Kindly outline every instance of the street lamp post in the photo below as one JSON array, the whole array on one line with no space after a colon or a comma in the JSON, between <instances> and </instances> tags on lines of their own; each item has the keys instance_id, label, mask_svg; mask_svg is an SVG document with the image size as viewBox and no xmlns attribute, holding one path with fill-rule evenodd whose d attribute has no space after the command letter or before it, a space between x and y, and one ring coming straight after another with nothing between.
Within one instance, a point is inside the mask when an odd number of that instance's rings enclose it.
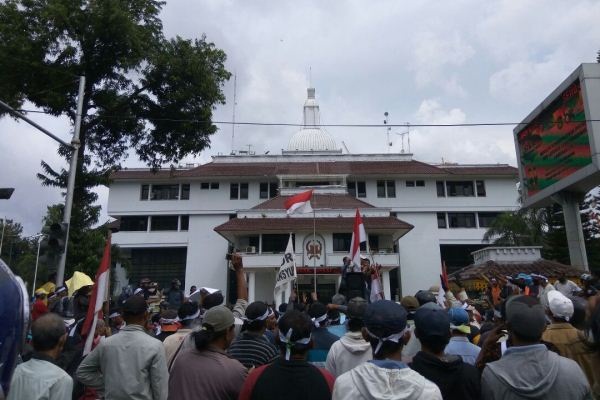
<instances>
[{"instance_id":1,"label":"street lamp post","mask_svg":"<svg viewBox=\"0 0 600 400\"><path fill-rule=\"evenodd\" d=\"M32 298L34 297L35 293L35 289L37 277L38 267L39 261L40 247L42 239L45 235L40 233L40 234L32 236L33 237L37 237L38 241L37 250L36 261L34 274L34 278L32 284L32 295L31 293Z\"/></svg>"}]
</instances>

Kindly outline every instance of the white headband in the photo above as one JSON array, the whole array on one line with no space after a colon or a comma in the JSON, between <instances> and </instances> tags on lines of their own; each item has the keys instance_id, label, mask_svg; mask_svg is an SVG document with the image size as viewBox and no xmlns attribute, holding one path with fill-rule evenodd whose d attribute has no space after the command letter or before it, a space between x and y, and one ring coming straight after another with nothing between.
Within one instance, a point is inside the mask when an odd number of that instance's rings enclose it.
<instances>
[{"instance_id":1,"label":"white headband","mask_svg":"<svg viewBox=\"0 0 600 400\"><path fill-rule=\"evenodd\" d=\"M395 333L386 337L380 337L375 335L366 328L365 328L369 336L373 338L378 339L378 343L375 350L373 354L376 355L385 341L391 341L395 343L399 343L399 342L402 338L406 332L408 328L403 329L401 332Z\"/></svg>"},{"instance_id":2,"label":"white headband","mask_svg":"<svg viewBox=\"0 0 600 400\"><path fill-rule=\"evenodd\" d=\"M190 320L198 318L200 314L200 310L198 309L199 310L195 313L191 315L185 317L180 320L182 321Z\"/></svg>"},{"instance_id":3,"label":"white headband","mask_svg":"<svg viewBox=\"0 0 600 400\"><path fill-rule=\"evenodd\" d=\"M291 348L296 344L300 344L305 345L309 344L311 339L311 335L307 338L302 338L295 341L291 341L291 337L293 333L292 327L290 328L284 337L280 330L279 335L279 340L286 344L286 349L285 360L289 361L291 353Z\"/></svg>"},{"instance_id":4,"label":"white headband","mask_svg":"<svg viewBox=\"0 0 600 400\"><path fill-rule=\"evenodd\" d=\"M260 316L253 319L248 318L245 316L242 318L243 320L248 322L261 321L266 320L269 316L270 315L269 313L270 309L268 307L264 314Z\"/></svg>"},{"instance_id":5,"label":"white headband","mask_svg":"<svg viewBox=\"0 0 600 400\"><path fill-rule=\"evenodd\" d=\"M328 314L325 314L321 316L316 318L312 318L312 322L313 322L315 327L318 328L320 327L320 323L327 319Z\"/></svg>"},{"instance_id":6,"label":"white headband","mask_svg":"<svg viewBox=\"0 0 600 400\"><path fill-rule=\"evenodd\" d=\"M178 317L175 318L170 319L168 318L160 318L159 323L162 324L174 324L180 321Z\"/></svg>"},{"instance_id":7,"label":"white headband","mask_svg":"<svg viewBox=\"0 0 600 400\"><path fill-rule=\"evenodd\" d=\"M116 311L112 313L109 316L109 318L114 318L121 315L118 311Z\"/></svg>"}]
</instances>

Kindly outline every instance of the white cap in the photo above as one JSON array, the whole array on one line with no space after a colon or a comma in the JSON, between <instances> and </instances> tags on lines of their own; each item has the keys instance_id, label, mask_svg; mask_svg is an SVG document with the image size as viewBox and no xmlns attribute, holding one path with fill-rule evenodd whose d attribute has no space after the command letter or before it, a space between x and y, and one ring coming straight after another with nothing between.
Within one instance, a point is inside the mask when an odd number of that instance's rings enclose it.
<instances>
[{"instance_id":1,"label":"white cap","mask_svg":"<svg viewBox=\"0 0 600 400\"><path fill-rule=\"evenodd\" d=\"M553 316L557 318L564 318L567 322L572 318L574 311L574 306L572 301L563 294L557 290L553 290L547 293L549 308Z\"/></svg>"}]
</instances>

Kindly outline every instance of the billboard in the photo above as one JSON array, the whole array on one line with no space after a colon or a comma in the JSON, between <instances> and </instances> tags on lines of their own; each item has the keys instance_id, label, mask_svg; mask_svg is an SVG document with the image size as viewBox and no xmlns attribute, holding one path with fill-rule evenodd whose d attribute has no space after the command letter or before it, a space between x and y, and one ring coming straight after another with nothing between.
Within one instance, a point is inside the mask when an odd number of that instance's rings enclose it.
<instances>
[{"instance_id":1,"label":"billboard","mask_svg":"<svg viewBox=\"0 0 600 400\"><path fill-rule=\"evenodd\" d=\"M582 64L539 106L521 123L513 130L521 182L521 193L524 206L542 205L549 202L552 195L562 190L585 192L600 183L600 160L599 156L600 134L598 123L600 100L600 64Z\"/></svg>"}]
</instances>

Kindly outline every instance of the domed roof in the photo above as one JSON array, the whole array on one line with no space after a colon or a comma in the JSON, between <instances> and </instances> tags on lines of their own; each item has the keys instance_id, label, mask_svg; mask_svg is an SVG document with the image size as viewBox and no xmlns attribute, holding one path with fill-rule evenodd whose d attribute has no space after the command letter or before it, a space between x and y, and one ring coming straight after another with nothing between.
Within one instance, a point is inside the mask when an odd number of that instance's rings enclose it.
<instances>
[{"instance_id":1,"label":"domed roof","mask_svg":"<svg viewBox=\"0 0 600 400\"><path fill-rule=\"evenodd\" d=\"M316 152L329 151L338 152L335 141L331 135L319 127L320 123L320 115L319 106L316 100L314 88L308 88L308 94L304 105L303 116L303 128L292 136L288 144L287 152Z\"/></svg>"},{"instance_id":2,"label":"domed roof","mask_svg":"<svg viewBox=\"0 0 600 400\"><path fill-rule=\"evenodd\" d=\"M303 128L292 136L288 144L288 151L328 151L337 150L335 140L326 132L318 128Z\"/></svg>"}]
</instances>

